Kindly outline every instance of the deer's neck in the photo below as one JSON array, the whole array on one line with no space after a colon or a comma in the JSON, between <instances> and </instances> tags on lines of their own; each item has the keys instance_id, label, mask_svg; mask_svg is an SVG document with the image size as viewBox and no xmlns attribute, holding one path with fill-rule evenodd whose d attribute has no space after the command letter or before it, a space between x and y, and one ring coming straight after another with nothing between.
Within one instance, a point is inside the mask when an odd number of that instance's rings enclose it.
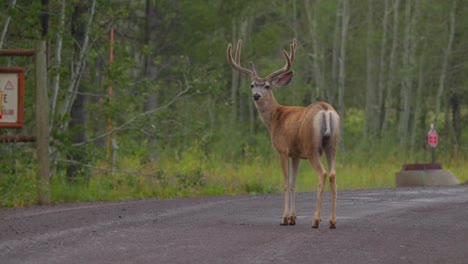
<instances>
[{"instance_id":1,"label":"deer's neck","mask_svg":"<svg viewBox=\"0 0 468 264\"><path fill-rule=\"evenodd\" d=\"M277 111L281 106L277 101L273 94L274 93L270 93L267 98L265 98L259 102L255 102L255 105L261 117L263 122L269 131L270 133L271 131L271 124L275 114L277 113Z\"/></svg>"}]
</instances>

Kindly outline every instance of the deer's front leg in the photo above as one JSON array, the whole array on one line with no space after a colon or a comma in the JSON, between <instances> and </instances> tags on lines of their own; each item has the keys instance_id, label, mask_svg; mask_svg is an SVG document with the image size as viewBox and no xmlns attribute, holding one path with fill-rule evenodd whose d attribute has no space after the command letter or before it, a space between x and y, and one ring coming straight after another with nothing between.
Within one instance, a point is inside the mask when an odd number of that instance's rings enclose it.
<instances>
[{"instance_id":1,"label":"deer's front leg","mask_svg":"<svg viewBox=\"0 0 468 264\"><path fill-rule=\"evenodd\" d=\"M289 209L289 171L288 156L284 154L280 154L281 165L283 174L284 190L284 208L282 217L280 225L288 225Z\"/></svg>"},{"instance_id":2,"label":"deer's front leg","mask_svg":"<svg viewBox=\"0 0 468 264\"><path fill-rule=\"evenodd\" d=\"M295 225L296 223L296 219L295 198L295 194L296 178L300 161L301 160L297 158L293 158L291 159L292 163L292 173L289 178L289 182L290 208L289 217L288 219L289 225Z\"/></svg>"}]
</instances>

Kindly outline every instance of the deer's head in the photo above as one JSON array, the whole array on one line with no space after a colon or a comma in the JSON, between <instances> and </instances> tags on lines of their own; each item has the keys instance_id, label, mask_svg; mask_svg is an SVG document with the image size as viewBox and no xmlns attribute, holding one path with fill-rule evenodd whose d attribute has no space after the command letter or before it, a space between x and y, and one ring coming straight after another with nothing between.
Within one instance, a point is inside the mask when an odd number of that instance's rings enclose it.
<instances>
[{"instance_id":1,"label":"deer's head","mask_svg":"<svg viewBox=\"0 0 468 264\"><path fill-rule=\"evenodd\" d=\"M229 43L227 49L227 57L230 64L236 70L249 76L251 81L250 84L252 95L253 100L259 102L270 97L272 88L276 86L284 86L288 84L291 80L293 75L293 71L289 71L293 62L294 62L296 47L296 40L294 39L290 46L290 52L283 51L286 61L285 65L280 69L274 72L263 78L258 76L254 63L250 61L250 69L245 68L240 65L240 57L242 42L241 40L238 41L235 54L235 61L232 55L232 45L233 44Z\"/></svg>"}]
</instances>

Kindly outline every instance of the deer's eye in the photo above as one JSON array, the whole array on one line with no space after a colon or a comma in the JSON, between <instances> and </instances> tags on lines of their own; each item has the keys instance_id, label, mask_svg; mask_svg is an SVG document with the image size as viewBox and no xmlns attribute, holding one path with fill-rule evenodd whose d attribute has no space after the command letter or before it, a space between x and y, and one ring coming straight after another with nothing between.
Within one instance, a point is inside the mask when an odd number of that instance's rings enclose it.
<instances>
[{"instance_id":1,"label":"deer's eye","mask_svg":"<svg viewBox=\"0 0 468 264\"><path fill-rule=\"evenodd\" d=\"M268 85L263 86L267 89L269 89L271 87Z\"/></svg>"},{"instance_id":2,"label":"deer's eye","mask_svg":"<svg viewBox=\"0 0 468 264\"><path fill-rule=\"evenodd\" d=\"M254 85L252 84L249 86L252 88L254 88Z\"/></svg>"}]
</instances>

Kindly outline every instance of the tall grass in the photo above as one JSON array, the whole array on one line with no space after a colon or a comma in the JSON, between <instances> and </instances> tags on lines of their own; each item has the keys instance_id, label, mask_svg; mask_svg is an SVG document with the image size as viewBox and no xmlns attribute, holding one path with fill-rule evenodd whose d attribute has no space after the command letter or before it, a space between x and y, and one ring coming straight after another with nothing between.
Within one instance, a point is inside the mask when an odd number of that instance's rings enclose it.
<instances>
[{"instance_id":1,"label":"tall grass","mask_svg":"<svg viewBox=\"0 0 468 264\"><path fill-rule=\"evenodd\" d=\"M283 179L279 159L271 148L266 155L248 147L242 151L242 155L234 160L225 157L217 152L209 152L199 143L195 142L182 153L161 153L157 162L142 162L142 158L137 155L129 155L119 158L115 172L98 169L109 167L105 162L96 162L95 168L90 170L87 177L79 177L70 182L63 173L59 173L51 179L51 195L53 203L82 201L121 200L155 197L160 198L250 194L279 193L283 190ZM412 156L399 154L397 149L385 147L380 150L357 149L339 152L336 169L339 190L370 188L386 188L395 186L395 173L401 169L402 164L407 163L428 161L428 153L418 153ZM3 172L0 177L0 207L22 207L36 203L36 168L34 163L26 162L20 158L13 160L13 168L2 167ZM467 158L464 153L441 153L439 159L446 169L452 171L462 183L468 180L468 167ZM297 179L297 192L317 191L317 178L308 161L302 160ZM327 160L323 160L325 167Z\"/></svg>"}]
</instances>

